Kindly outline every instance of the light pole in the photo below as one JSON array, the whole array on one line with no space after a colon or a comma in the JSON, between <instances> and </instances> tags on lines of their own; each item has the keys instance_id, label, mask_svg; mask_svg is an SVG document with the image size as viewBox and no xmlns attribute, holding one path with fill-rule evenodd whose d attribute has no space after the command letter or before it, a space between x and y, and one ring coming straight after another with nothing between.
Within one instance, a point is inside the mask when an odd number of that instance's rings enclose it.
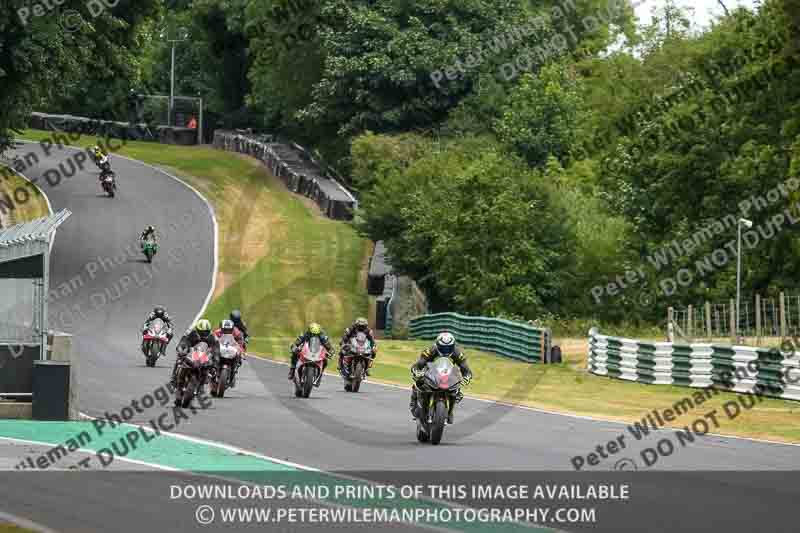
<instances>
[{"instance_id":1,"label":"light pole","mask_svg":"<svg viewBox=\"0 0 800 533\"><path fill-rule=\"evenodd\" d=\"M171 51L171 81L169 105L168 118L168 126L172 126L174 103L175 77L175 67L176 45L178 43L187 40L189 36L188 30L184 27L179 27L177 30L177 34L174 38L170 39L167 30L162 30L161 35L162 39L165 39L172 44Z\"/></svg>"},{"instance_id":2,"label":"light pole","mask_svg":"<svg viewBox=\"0 0 800 533\"><path fill-rule=\"evenodd\" d=\"M741 339L739 335L740 307L741 268L741 245L742 227L751 228L754 222L746 219L742 218L738 220L737 227L737 231L738 235L737 240L737 284L735 313L736 313L735 325L736 325L734 334L737 342L741 343Z\"/></svg>"}]
</instances>

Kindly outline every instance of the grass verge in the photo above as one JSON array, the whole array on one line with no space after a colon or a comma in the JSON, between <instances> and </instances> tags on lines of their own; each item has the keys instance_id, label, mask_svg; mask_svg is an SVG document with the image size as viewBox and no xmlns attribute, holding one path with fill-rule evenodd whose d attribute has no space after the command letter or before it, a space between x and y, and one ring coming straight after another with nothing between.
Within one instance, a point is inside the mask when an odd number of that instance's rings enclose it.
<instances>
[{"instance_id":1,"label":"grass verge","mask_svg":"<svg viewBox=\"0 0 800 533\"><path fill-rule=\"evenodd\" d=\"M23 178L0 166L0 227L7 227L50 215L46 200L37 187L33 186Z\"/></svg>"},{"instance_id":2,"label":"grass verge","mask_svg":"<svg viewBox=\"0 0 800 533\"><path fill-rule=\"evenodd\" d=\"M8 524L0 522L0 533L34 533L33 531L26 529L21 528L16 526L12 524Z\"/></svg>"},{"instance_id":3,"label":"grass verge","mask_svg":"<svg viewBox=\"0 0 800 533\"><path fill-rule=\"evenodd\" d=\"M367 311L368 304L362 274L369 243L359 238L349 225L325 219L310 202L291 193L256 160L204 147L185 147L129 142L120 154L165 168L198 188L214 205L220 227L220 268L216 294L207 315L218 321L232 307L241 307L255 335L251 350L277 360L288 361L288 346L309 319L320 321L337 343L342 330L352 318ZM628 422L638 421L654 409L662 411L693 395L694 389L668 386L650 386L591 375L586 372L586 338L559 340L566 361L558 365L531 365L468 349L468 356L476 377L467 393L473 396L560 412ZM800 426L796 424L800 403L766 398L731 421L720 415L720 427L711 429L716 433L761 438L786 442L800 442ZM409 387L409 368L427 342L386 340L380 342L380 356L370 379ZM677 418L671 425L681 428L713 410L723 414L723 404L736 398L732 393L720 393ZM25 139L39 140L49 135L45 132L26 131ZM76 143L85 146L95 143L95 138L86 138Z\"/></svg>"}]
</instances>

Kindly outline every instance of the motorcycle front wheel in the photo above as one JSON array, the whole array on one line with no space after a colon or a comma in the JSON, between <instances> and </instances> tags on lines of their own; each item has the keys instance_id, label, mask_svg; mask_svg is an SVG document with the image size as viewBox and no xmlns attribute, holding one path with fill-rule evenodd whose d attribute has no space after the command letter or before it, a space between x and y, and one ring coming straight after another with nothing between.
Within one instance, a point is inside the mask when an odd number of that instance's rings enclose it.
<instances>
[{"instance_id":1,"label":"motorcycle front wheel","mask_svg":"<svg viewBox=\"0 0 800 533\"><path fill-rule=\"evenodd\" d=\"M181 407L186 408L190 407L192 401L199 387L199 382L196 376L192 376L189 381L189 382L182 395L181 402Z\"/></svg>"},{"instance_id":2,"label":"motorcycle front wheel","mask_svg":"<svg viewBox=\"0 0 800 533\"><path fill-rule=\"evenodd\" d=\"M436 401L433 416L433 421L430 427L430 440L432 444L437 445L439 444L442 438L448 411L445 399L441 398Z\"/></svg>"},{"instance_id":3,"label":"motorcycle front wheel","mask_svg":"<svg viewBox=\"0 0 800 533\"><path fill-rule=\"evenodd\" d=\"M216 397L220 398L224 397L229 378L229 371L230 373L229 366L223 365L219 372L217 377L216 390Z\"/></svg>"},{"instance_id":4,"label":"motorcycle front wheel","mask_svg":"<svg viewBox=\"0 0 800 533\"><path fill-rule=\"evenodd\" d=\"M362 361L358 361L353 371L353 378L351 382L351 392L357 392L359 391L362 379L363 378L364 366Z\"/></svg>"},{"instance_id":5,"label":"motorcycle front wheel","mask_svg":"<svg viewBox=\"0 0 800 533\"><path fill-rule=\"evenodd\" d=\"M316 367L312 365L305 365L302 369L301 383L302 385L302 397L309 398L312 390L314 381L316 378Z\"/></svg>"}]
</instances>

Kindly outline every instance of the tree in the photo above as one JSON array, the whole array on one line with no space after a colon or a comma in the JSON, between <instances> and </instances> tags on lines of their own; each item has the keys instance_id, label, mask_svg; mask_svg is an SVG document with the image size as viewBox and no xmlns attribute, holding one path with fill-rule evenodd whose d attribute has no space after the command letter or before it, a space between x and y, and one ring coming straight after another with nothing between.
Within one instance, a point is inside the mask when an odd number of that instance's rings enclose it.
<instances>
[{"instance_id":1,"label":"tree","mask_svg":"<svg viewBox=\"0 0 800 533\"><path fill-rule=\"evenodd\" d=\"M501 118L496 121L495 130L500 140L507 143L533 167L542 167L551 155L562 161L566 159L576 139L576 128L582 112L582 105L576 79L563 64L552 64L542 69L538 76L525 75L506 101Z\"/></svg>"}]
</instances>

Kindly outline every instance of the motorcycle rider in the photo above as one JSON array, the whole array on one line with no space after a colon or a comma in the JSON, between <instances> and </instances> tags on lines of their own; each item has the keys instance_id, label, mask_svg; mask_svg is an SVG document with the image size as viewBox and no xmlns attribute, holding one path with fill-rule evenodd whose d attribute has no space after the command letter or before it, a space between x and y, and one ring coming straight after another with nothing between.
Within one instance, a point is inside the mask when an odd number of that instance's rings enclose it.
<instances>
[{"instance_id":1,"label":"motorcycle rider","mask_svg":"<svg viewBox=\"0 0 800 533\"><path fill-rule=\"evenodd\" d=\"M157 319L161 319L164 323L166 327L167 343L161 346L161 356L165 356L165 351L167 346L173 337L173 331L174 325L172 320L166 311L165 307L157 304L147 317L142 327L142 335L146 334L152 322Z\"/></svg>"},{"instance_id":2,"label":"motorcycle rider","mask_svg":"<svg viewBox=\"0 0 800 533\"><path fill-rule=\"evenodd\" d=\"M173 369L172 376L170 383L175 387L177 386L177 371L180 360L190 353L191 348L202 342L207 343L212 359L212 368L216 368L219 355L219 342L212 332L212 327L209 320L203 318L198 320L193 329L187 330L179 342L176 349L177 355ZM204 381L203 387L206 385Z\"/></svg>"},{"instance_id":3,"label":"motorcycle rider","mask_svg":"<svg viewBox=\"0 0 800 533\"><path fill-rule=\"evenodd\" d=\"M291 357L291 361L288 378L290 380L294 380L295 369L300 350L304 344L310 340L314 336L319 337L321 343L328 352L328 357L324 360L322 372L318 376L315 385L318 385L325 370L328 364L328 359L334 355L334 350L327 335L322 329L320 325L316 323L311 323L303 334L300 335L290 347Z\"/></svg>"},{"instance_id":4,"label":"motorcycle rider","mask_svg":"<svg viewBox=\"0 0 800 533\"><path fill-rule=\"evenodd\" d=\"M249 342L250 338L247 327L241 316L241 311L237 309L231 311L229 318L233 322L235 327L241 332L244 337L244 343L243 345L246 351L246 347Z\"/></svg>"},{"instance_id":5,"label":"motorcycle rider","mask_svg":"<svg viewBox=\"0 0 800 533\"><path fill-rule=\"evenodd\" d=\"M144 242L150 237L152 237L153 241L157 243L157 235L154 226L148 225L145 229L141 234L139 239L140 243Z\"/></svg>"},{"instance_id":6,"label":"motorcycle rider","mask_svg":"<svg viewBox=\"0 0 800 533\"><path fill-rule=\"evenodd\" d=\"M107 155L102 148L98 145L94 145L90 150L91 153L95 159L95 160L98 164L99 162L102 158L107 157Z\"/></svg>"},{"instance_id":7,"label":"motorcycle rider","mask_svg":"<svg viewBox=\"0 0 800 533\"><path fill-rule=\"evenodd\" d=\"M340 349L338 361L338 371L343 374L343 358L345 351L349 348L351 340L360 332L364 333L371 344L373 351L373 362L377 355L377 345L372 331L369 327L367 319L359 316L350 327L346 328L340 342ZM369 377L369 368L367 368L366 373Z\"/></svg>"},{"instance_id":8,"label":"motorcycle rider","mask_svg":"<svg viewBox=\"0 0 800 533\"><path fill-rule=\"evenodd\" d=\"M418 394L417 383L424 376L426 364L440 357L449 357L453 363L458 366L462 374L462 387L468 385L472 378L472 373L467 364L466 357L462 351L457 347L455 337L445 330L438 335L433 345L422 352L419 359L411 368L412 377L414 381L410 402L410 408L413 418L417 419L417 400ZM446 423L453 424L453 411L454 405L464 399L460 387L454 402L451 402Z\"/></svg>"}]
</instances>

